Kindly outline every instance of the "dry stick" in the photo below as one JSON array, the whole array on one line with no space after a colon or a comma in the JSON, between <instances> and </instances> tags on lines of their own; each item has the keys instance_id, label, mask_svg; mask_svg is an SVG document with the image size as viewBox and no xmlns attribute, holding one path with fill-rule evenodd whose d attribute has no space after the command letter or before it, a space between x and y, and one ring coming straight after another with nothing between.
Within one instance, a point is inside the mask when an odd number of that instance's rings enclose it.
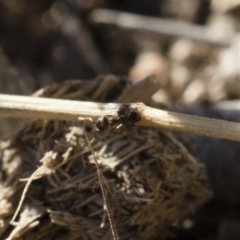
<instances>
[{"instance_id":1,"label":"dry stick","mask_svg":"<svg viewBox=\"0 0 240 240\"><path fill-rule=\"evenodd\" d=\"M147 17L145 16L117 11L102 9L98 9L91 12L90 18L93 23L100 24L113 24L121 28L132 30L145 31L149 33L157 34L162 35L167 35L175 37L182 37L199 41L202 41L222 46L229 46L231 42L231 38L225 36L223 37L217 36L215 32L208 28L183 22L155 17Z\"/></svg>"},{"instance_id":2,"label":"dry stick","mask_svg":"<svg viewBox=\"0 0 240 240\"><path fill-rule=\"evenodd\" d=\"M79 117L89 118L90 116L94 120L103 115L117 115L117 111L122 104L111 103L103 104L105 103L87 102L75 101L45 98L4 95L0 95L0 117L15 117L37 119L44 119L74 121L78 121ZM130 103L131 107L136 108L139 112L141 116L141 120L135 126L149 127L194 133L211 137L221 138L240 142L240 123L207 118L161 110L157 109L151 108L141 103Z\"/></svg>"},{"instance_id":3,"label":"dry stick","mask_svg":"<svg viewBox=\"0 0 240 240\"><path fill-rule=\"evenodd\" d=\"M98 163L93 149L89 140L85 132L84 133L89 148L92 153L95 163L97 171L98 178L102 194L104 205L106 206L106 210L108 217L112 233L113 237L114 240L119 240L119 238L115 224L111 210L111 207L107 197L107 195L104 188L103 177Z\"/></svg>"},{"instance_id":4,"label":"dry stick","mask_svg":"<svg viewBox=\"0 0 240 240\"><path fill-rule=\"evenodd\" d=\"M0 94L0 117L26 118L35 119L59 120L72 121L77 122L79 117L88 118L90 117L94 120L101 116L106 114L111 115L116 114L116 109L121 105L111 103L107 104L92 102L86 102L66 100L55 99L35 97L31 97L11 95Z\"/></svg>"},{"instance_id":5,"label":"dry stick","mask_svg":"<svg viewBox=\"0 0 240 240\"><path fill-rule=\"evenodd\" d=\"M157 110L149 107L145 106L138 108L142 118L140 122L136 124L138 126L153 127L166 129L171 130L186 132L203 135L210 137L226 139L240 142L240 123L221 120L191 115L161 110Z\"/></svg>"}]
</instances>

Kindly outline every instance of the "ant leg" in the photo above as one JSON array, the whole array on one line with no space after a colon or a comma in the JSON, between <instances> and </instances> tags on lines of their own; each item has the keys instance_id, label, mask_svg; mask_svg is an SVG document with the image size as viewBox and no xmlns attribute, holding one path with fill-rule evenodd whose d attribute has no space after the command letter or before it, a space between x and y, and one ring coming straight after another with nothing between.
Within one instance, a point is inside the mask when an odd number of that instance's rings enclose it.
<instances>
[{"instance_id":1,"label":"ant leg","mask_svg":"<svg viewBox=\"0 0 240 240\"><path fill-rule=\"evenodd\" d=\"M121 134L125 135L128 131L130 129L125 125L123 125L121 129Z\"/></svg>"},{"instance_id":2,"label":"ant leg","mask_svg":"<svg viewBox=\"0 0 240 240\"><path fill-rule=\"evenodd\" d=\"M118 129L122 128L123 125L120 123L121 124L117 124L113 126L111 130L113 131L116 130L120 130Z\"/></svg>"},{"instance_id":3,"label":"ant leg","mask_svg":"<svg viewBox=\"0 0 240 240\"><path fill-rule=\"evenodd\" d=\"M115 131L113 130L115 130L119 132L121 134L126 134L127 133L128 127L127 128L126 124L122 123L121 123L114 125L111 130ZM119 130L121 131L118 131Z\"/></svg>"}]
</instances>

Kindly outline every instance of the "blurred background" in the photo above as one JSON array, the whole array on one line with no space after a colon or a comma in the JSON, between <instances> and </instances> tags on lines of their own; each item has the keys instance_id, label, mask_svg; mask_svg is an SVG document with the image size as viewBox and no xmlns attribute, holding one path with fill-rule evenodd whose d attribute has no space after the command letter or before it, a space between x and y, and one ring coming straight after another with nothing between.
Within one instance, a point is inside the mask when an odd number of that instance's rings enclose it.
<instances>
[{"instance_id":1,"label":"blurred background","mask_svg":"<svg viewBox=\"0 0 240 240\"><path fill-rule=\"evenodd\" d=\"M42 87L55 82L60 82L70 79L91 79L100 74L114 74L128 76L131 81L137 81L151 74L156 75L161 82L163 87L160 99L156 97L156 101L164 101L169 104L199 104L203 102L213 102L229 98L238 98L240 93L240 86L238 82L239 64L239 46L237 36L239 25L238 13L239 1L201 0L151 0L66 0L62 1L12 0L0 0L0 36L1 58L1 75L9 73L7 66L11 66L12 75L1 77L0 86L0 91L9 93L28 94Z\"/></svg>"},{"instance_id":2,"label":"blurred background","mask_svg":"<svg viewBox=\"0 0 240 240\"><path fill-rule=\"evenodd\" d=\"M133 83L153 74L161 85L161 89L155 93L152 99L152 105L156 107L162 107L194 114L239 121L240 74L240 0L97 0L0 0L0 93L28 95L41 88L48 85L72 79L93 79L100 75L111 74L127 76ZM195 139L195 144L192 148L192 135L183 135L182 139L190 150L202 161L207 164L210 176L215 193L215 199L206 205L204 209L195 216L195 220L183 223L188 231L181 233L177 239L206 239L231 240L240 239L239 227L240 223L240 183L239 144L231 142L200 137ZM0 138L4 139L14 133L23 125L25 121L19 120L0 121Z\"/></svg>"}]
</instances>

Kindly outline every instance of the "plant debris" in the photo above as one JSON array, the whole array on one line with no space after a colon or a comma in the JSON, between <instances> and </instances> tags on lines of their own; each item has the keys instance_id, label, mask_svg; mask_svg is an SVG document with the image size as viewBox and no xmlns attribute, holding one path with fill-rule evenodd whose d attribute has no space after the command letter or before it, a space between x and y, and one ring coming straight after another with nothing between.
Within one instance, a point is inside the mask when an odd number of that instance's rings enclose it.
<instances>
[{"instance_id":1,"label":"plant debris","mask_svg":"<svg viewBox=\"0 0 240 240\"><path fill-rule=\"evenodd\" d=\"M94 159L84 136L85 132L90 140L93 135L94 127L86 122L75 123L60 121L44 121L36 120L27 126L3 148L2 161L2 178L0 182L0 239L90 239L94 240L107 239L112 239L109 223L105 210L100 186L97 175ZM174 234L174 230L182 227L181 222L211 197L211 193L204 165L196 161L178 141L172 134L154 129L130 127L125 134L108 129L103 132L97 132L92 147L94 151L103 176L103 182L114 220L120 239L152 239L159 236L164 239ZM71 96L75 99L82 98L84 94L80 89L68 87L70 83L55 85L55 92L61 93L61 97ZM14 214L21 198L25 184L29 177L33 179L24 199L23 204L16 222L12 227L10 221ZM94 96L95 88L88 88L87 96ZM51 87L41 92L41 96L49 95ZM94 86L93 81L90 86Z\"/></svg>"}]
</instances>

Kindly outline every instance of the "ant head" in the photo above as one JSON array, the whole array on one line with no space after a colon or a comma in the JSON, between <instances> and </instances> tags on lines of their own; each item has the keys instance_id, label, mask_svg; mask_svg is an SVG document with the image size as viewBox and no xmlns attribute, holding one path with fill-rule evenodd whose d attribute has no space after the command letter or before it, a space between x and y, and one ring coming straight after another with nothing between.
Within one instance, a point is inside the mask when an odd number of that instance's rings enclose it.
<instances>
[{"instance_id":1,"label":"ant head","mask_svg":"<svg viewBox=\"0 0 240 240\"><path fill-rule=\"evenodd\" d=\"M137 111L133 110L132 110L128 112L127 116L126 116L129 122L134 123L140 121L141 118L139 113Z\"/></svg>"},{"instance_id":2,"label":"ant head","mask_svg":"<svg viewBox=\"0 0 240 240\"><path fill-rule=\"evenodd\" d=\"M108 120L106 116L102 116L104 117L100 117L96 122L95 127L97 131L103 131L108 128L109 125Z\"/></svg>"}]
</instances>

